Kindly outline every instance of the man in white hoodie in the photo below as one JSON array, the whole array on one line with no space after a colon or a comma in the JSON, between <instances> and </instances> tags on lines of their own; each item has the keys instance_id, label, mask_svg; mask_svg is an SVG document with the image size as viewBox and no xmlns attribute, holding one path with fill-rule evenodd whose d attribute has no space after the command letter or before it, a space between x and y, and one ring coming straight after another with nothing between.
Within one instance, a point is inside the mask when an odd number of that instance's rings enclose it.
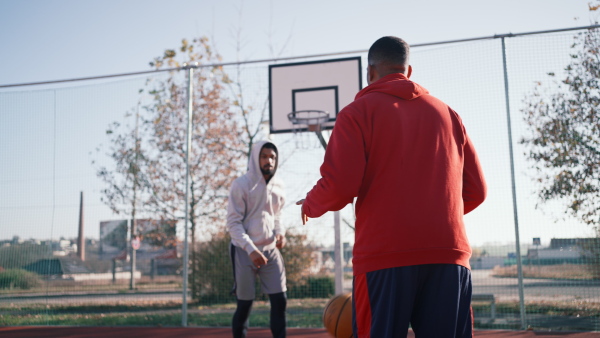
<instances>
[{"instance_id":1,"label":"man in white hoodie","mask_svg":"<svg viewBox=\"0 0 600 338\"><path fill-rule=\"evenodd\" d=\"M271 305L270 323L273 336L277 338L286 336L286 279L283 259L279 250L285 245L284 232L280 224L280 214L285 202L283 182L275 176L278 162L278 149L271 141L259 141L252 147L247 173L233 181L230 189L228 209L227 226L232 240L230 248L235 283L233 291L237 298L237 308L232 320L233 338L245 337L248 329L248 320L255 295L255 277L259 276L263 293L268 294Z\"/></svg>"}]
</instances>

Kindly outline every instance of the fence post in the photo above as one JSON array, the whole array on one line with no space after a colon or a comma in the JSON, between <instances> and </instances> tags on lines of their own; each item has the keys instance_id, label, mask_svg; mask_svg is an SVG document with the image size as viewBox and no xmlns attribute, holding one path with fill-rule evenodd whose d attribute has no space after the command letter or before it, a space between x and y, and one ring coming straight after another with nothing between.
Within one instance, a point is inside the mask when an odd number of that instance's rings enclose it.
<instances>
[{"instance_id":1,"label":"fence post","mask_svg":"<svg viewBox=\"0 0 600 338\"><path fill-rule=\"evenodd\" d=\"M521 329L526 329L527 327L525 314L523 282L522 265L520 246L518 214L516 195L516 189L514 169L514 161L512 141L512 131L510 115L509 91L507 67L505 37L501 37L502 47L503 68L504 74L505 96L507 118L508 136L510 160L512 195L515 232L516 250L518 277L518 284L520 308Z\"/></svg>"},{"instance_id":2,"label":"fence post","mask_svg":"<svg viewBox=\"0 0 600 338\"><path fill-rule=\"evenodd\" d=\"M116 282L116 268L117 262L116 264L116 259L112 259L112 283L115 284Z\"/></svg>"},{"instance_id":3,"label":"fence post","mask_svg":"<svg viewBox=\"0 0 600 338\"><path fill-rule=\"evenodd\" d=\"M335 248L334 249L335 273L335 293L340 295L343 291L343 272L344 266L343 253L343 249L341 237L340 212L339 210L334 212L334 230L335 234L334 239L335 239L334 244Z\"/></svg>"},{"instance_id":4,"label":"fence post","mask_svg":"<svg viewBox=\"0 0 600 338\"><path fill-rule=\"evenodd\" d=\"M151 258L151 279L154 280L157 273L157 261L154 257L152 260Z\"/></svg>"},{"instance_id":5,"label":"fence post","mask_svg":"<svg viewBox=\"0 0 600 338\"><path fill-rule=\"evenodd\" d=\"M188 234L189 204L189 183L190 173L189 162L191 143L191 138L193 99L193 67L190 65L184 64L184 69L188 69L188 101L187 105L188 119L186 137L187 135L186 148L186 169L185 192L184 236L184 246L183 269L182 294L182 326L187 327L187 296L188 282L189 260Z\"/></svg>"}]
</instances>

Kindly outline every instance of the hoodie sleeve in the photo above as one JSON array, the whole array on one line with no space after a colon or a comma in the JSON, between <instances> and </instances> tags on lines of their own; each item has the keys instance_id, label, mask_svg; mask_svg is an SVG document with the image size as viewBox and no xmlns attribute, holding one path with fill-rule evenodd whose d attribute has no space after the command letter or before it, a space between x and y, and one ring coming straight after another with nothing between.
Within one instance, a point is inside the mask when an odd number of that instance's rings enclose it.
<instances>
[{"instance_id":1,"label":"hoodie sleeve","mask_svg":"<svg viewBox=\"0 0 600 338\"><path fill-rule=\"evenodd\" d=\"M249 254L257 249L243 227L243 222L246 212L246 203L244 190L240 184L239 180L235 180L232 184L229 195L227 221L227 228L232 239L233 244L245 250Z\"/></svg>"},{"instance_id":2,"label":"hoodie sleeve","mask_svg":"<svg viewBox=\"0 0 600 338\"><path fill-rule=\"evenodd\" d=\"M365 147L362 133L357 123L345 109L351 109L347 107L338 114L337 120L327 147L324 161L320 169L321 177L316 184L308 194L303 205L303 210L306 215L312 218L320 217L328 211L337 211L353 201L358 194L366 166Z\"/></svg>"},{"instance_id":3,"label":"hoodie sleeve","mask_svg":"<svg viewBox=\"0 0 600 338\"><path fill-rule=\"evenodd\" d=\"M282 227L281 222L281 211L283 208L285 204L285 196L281 195L279 199L278 206L278 210L275 211L274 216L274 235L281 234L285 236L285 229ZM283 186L281 190L283 191Z\"/></svg>"},{"instance_id":4,"label":"hoodie sleeve","mask_svg":"<svg viewBox=\"0 0 600 338\"><path fill-rule=\"evenodd\" d=\"M487 188L483 173L477 154L469 137L466 135L466 143L464 147L464 157L463 180L463 189L462 193L464 206L464 214L467 214L476 208L485 200L487 192Z\"/></svg>"}]
</instances>

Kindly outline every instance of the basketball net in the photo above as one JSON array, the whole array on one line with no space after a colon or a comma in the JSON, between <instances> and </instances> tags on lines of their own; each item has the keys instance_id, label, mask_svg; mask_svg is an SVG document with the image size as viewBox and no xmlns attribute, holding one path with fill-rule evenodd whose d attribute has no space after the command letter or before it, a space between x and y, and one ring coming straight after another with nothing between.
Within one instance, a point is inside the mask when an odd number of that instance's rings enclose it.
<instances>
[{"instance_id":1,"label":"basketball net","mask_svg":"<svg viewBox=\"0 0 600 338\"><path fill-rule=\"evenodd\" d=\"M295 145L297 149L317 149L325 146L323 137L321 133L322 125L328 121L329 116L327 112L316 110L303 110L299 111L288 113L288 118L292 124L292 129L294 136ZM316 137L312 134L317 134Z\"/></svg>"},{"instance_id":2,"label":"basketball net","mask_svg":"<svg viewBox=\"0 0 600 338\"><path fill-rule=\"evenodd\" d=\"M315 125L297 124L293 124L293 136L296 149L316 149L321 147L318 139L311 131L321 130Z\"/></svg>"}]
</instances>

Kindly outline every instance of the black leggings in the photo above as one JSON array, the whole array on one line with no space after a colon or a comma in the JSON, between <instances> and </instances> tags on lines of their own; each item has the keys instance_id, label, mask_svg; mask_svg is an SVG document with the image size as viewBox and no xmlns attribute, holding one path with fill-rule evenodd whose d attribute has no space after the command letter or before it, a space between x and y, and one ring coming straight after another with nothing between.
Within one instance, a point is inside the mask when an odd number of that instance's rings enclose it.
<instances>
[{"instance_id":1,"label":"black leggings","mask_svg":"<svg viewBox=\"0 0 600 338\"><path fill-rule=\"evenodd\" d=\"M270 304L271 304L270 319L271 330L274 338L286 338L286 315L287 297L285 292L280 292L282 293L269 294Z\"/></svg>"},{"instance_id":2,"label":"black leggings","mask_svg":"<svg viewBox=\"0 0 600 338\"><path fill-rule=\"evenodd\" d=\"M270 321L271 330L274 338L286 338L286 317L287 297L285 292L280 292L282 293L269 294L270 304L271 304ZM237 300L237 308L234 314L232 323L233 338L245 338L248 330L248 321L252 306L254 300Z\"/></svg>"}]
</instances>

